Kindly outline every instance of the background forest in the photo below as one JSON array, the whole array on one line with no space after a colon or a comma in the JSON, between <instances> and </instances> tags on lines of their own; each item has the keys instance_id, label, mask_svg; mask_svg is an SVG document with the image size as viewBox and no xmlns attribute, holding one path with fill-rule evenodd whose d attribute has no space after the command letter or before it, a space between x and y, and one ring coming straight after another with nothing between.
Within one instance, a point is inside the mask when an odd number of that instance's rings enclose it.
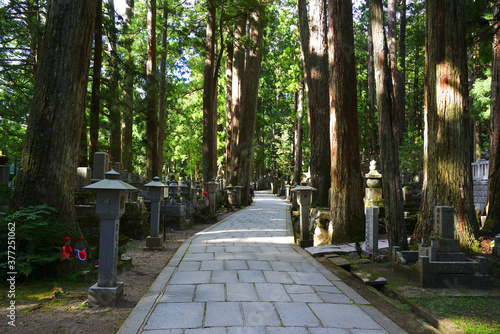
<instances>
[{"instance_id":1,"label":"background forest","mask_svg":"<svg viewBox=\"0 0 500 334\"><path fill-rule=\"evenodd\" d=\"M308 61L304 55L304 35L300 24L301 8L308 9L311 25L315 16L312 3L284 1L265 2L249 1L126 1L97 1L94 25L83 124L67 121L71 138L80 137L78 166L91 166L94 152L110 152L111 161L121 161L126 170L151 177L183 172L189 177L210 179L218 174L235 184L230 176L239 167L228 162L227 157L250 151L254 158L239 164L251 164L252 176L247 176L241 184L269 176L282 176L296 182L319 162L310 160L321 141L312 143L311 124L317 124L306 111L313 99L307 98L304 66ZM48 17L47 2L35 0L19 1L1 1L0 18L0 151L9 157L14 179L17 174L33 96L36 89L35 74L40 61L39 51ZM387 1L389 44L397 50L397 60L391 62L393 73L400 73L403 109L399 120L399 171L407 171L415 175L423 169L424 102L425 94L425 1L403 1ZM459 2L465 6L468 80L470 117L475 125L475 159L488 156L489 140L492 48L495 26L493 1L479 0ZM379 124L377 120L369 1L355 1L352 14L353 20L357 105L361 157L364 162L379 157ZM258 64L240 83L259 90L241 98L241 115L256 97L255 132L254 120L241 118L235 127L235 103L228 93L234 85L227 73L236 67L237 58L246 63L244 70ZM248 27L241 23L241 13L245 13ZM236 56L242 49L248 50L243 59ZM298 172L296 164L300 155L304 158ZM240 141L247 140L246 147L233 146ZM330 181L318 182L328 189ZM250 83L257 77L258 84Z\"/></svg>"}]
</instances>

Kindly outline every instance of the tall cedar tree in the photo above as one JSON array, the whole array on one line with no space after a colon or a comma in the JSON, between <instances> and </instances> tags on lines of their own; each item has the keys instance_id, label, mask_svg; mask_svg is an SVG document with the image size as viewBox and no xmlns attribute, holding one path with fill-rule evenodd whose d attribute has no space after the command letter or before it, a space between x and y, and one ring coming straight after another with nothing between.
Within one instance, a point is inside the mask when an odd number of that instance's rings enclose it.
<instances>
[{"instance_id":1,"label":"tall cedar tree","mask_svg":"<svg viewBox=\"0 0 500 334\"><path fill-rule=\"evenodd\" d=\"M16 183L14 198L14 207L19 208L43 203L57 208L62 219L66 222L68 231L77 229L74 205L74 195L79 139L85 108L85 101L89 71L91 48L98 0L90 0L86 2L54 0L49 2L44 36L40 51L40 57L35 78L35 85L23 150L20 170Z\"/></svg>"},{"instance_id":2,"label":"tall cedar tree","mask_svg":"<svg viewBox=\"0 0 500 334\"><path fill-rule=\"evenodd\" d=\"M426 2L426 62L424 156L424 172L423 195L418 223L415 232L418 241L423 237L427 240L433 232L434 206L452 206L455 210L455 235L463 246L470 246L474 240L478 227L472 197L472 180L471 176L472 142L469 115L467 107L468 96L467 77L467 57L465 39L465 0L434 0Z\"/></svg>"},{"instance_id":3,"label":"tall cedar tree","mask_svg":"<svg viewBox=\"0 0 500 334\"><path fill-rule=\"evenodd\" d=\"M214 1L208 1L207 24L206 31L204 81L203 104L203 179L209 181L217 176L217 98L217 91L216 50L216 19L217 9Z\"/></svg>"},{"instance_id":4,"label":"tall cedar tree","mask_svg":"<svg viewBox=\"0 0 500 334\"><path fill-rule=\"evenodd\" d=\"M500 35L499 22L500 8L498 4L495 13L497 20L496 32L493 39L493 55L491 87L491 108L490 131L490 163L489 167L490 173L489 177L488 196L489 207L488 214L488 220L492 221L493 230L497 233L500 232L500 147L499 143L500 129Z\"/></svg>"},{"instance_id":5,"label":"tall cedar tree","mask_svg":"<svg viewBox=\"0 0 500 334\"><path fill-rule=\"evenodd\" d=\"M169 11L166 0L163 5L163 20L161 38L161 46L159 82L158 128L158 160L159 172L162 173L164 166L163 156L164 148L165 130L166 112L167 114L166 105L166 80L167 58L167 44L168 22L168 11Z\"/></svg>"},{"instance_id":6,"label":"tall cedar tree","mask_svg":"<svg viewBox=\"0 0 500 334\"><path fill-rule=\"evenodd\" d=\"M134 7L134 0L127 0L123 29L125 37L124 45L125 49L124 79L123 96L124 101L123 120L122 143L122 155L123 169L129 172L133 172L132 153L132 143L133 137L132 133L133 123L133 110L134 88L134 62L132 52L132 35L130 32L130 28L132 20Z\"/></svg>"},{"instance_id":7,"label":"tall cedar tree","mask_svg":"<svg viewBox=\"0 0 500 334\"><path fill-rule=\"evenodd\" d=\"M395 129L397 126L395 114L394 103L392 96L392 82L390 70L387 61L387 49L385 41L385 37L383 19L383 8L381 0L372 0L370 4L372 32L373 36L374 58L376 93L379 124L380 159L383 178L383 186L386 228L389 241L389 247L398 246L405 248L407 247L407 239L403 213L402 198L402 192L399 175L399 159L397 138Z\"/></svg>"},{"instance_id":8,"label":"tall cedar tree","mask_svg":"<svg viewBox=\"0 0 500 334\"><path fill-rule=\"evenodd\" d=\"M330 136L329 121L330 114L329 97L328 59L327 44L326 0L313 0L309 1L310 15L310 24L309 24L305 0L298 0L299 22L300 37L304 64L304 72L307 96L310 138L310 164L311 183L317 190L313 196L313 201L320 204L327 204L330 185L330 149L329 140Z\"/></svg>"},{"instance_id":9,"label":"tall cedar tree","mask_svg":"<svg viewBox=\"0 0 500 334\"><path fill-rule=\"evenodd\" d=\"M253 146L256 120L259 80L262 58L262 49L265 12L265 6L257 3L249 12L248 19L240 19L236 25L235 41L233 58L232 101L233 111L231 116L232 120L231 137L230 184L243 186L241 200L243 205L247 205L252 201L249 194L253 153ZM241 38L248 29L249 44L245 50Z\"/></svg>"},{"instance_id":10,"label":"tall cedar tree","mask_svg":"<svg viewBox=\"0 0 500 334\"><path fill-rule=\"evenodd\" d=\"M331 189L335 190L331 193L330 210L331 223L333 231L332 238L333 243L364 240L364 222L365 218L362 210L363 204L363 180L361 176L361 165L359 153L359 134L357 113L356 76L353 29L352 0L329 0L328 12L329 18L328 38L329 42L330 96L330 124L331 146Z\"/></svg>"},{"instance_id":11,"label":"tall cedar tree","mask_svg":"<svg viewBox=\"0 0 500 334\"><path fill-rule=\"evenodd\" d=\"M103 43L102 38L102 0L98 0L98 5L96 11L94 38L94 53L92 77L91 99L90 104L89 137L90 141L89 146L89 167L93 167L94 154L99 151L99 128L100 104L101 76Z\"/></svg>"},{"instance_id":12,"label":"tall cedar tree","mask_svg":"<svg viewBox=\"0 0 500 334\"><path fill-rule=\"evenodd\" d=\"M146 175L147 179L151 179L156 176L161 177L158 162L158 125L157 92L157 63L156 59L157 55L156 44L156 0L147 0L147 6L148 10L147 17L147 55L146 78L146 110L147 138L146 137L147 144Z\"/></svg>"},{"instance_id":13,"label":"tall cedar tree","mask_svg":"<svg viewBox=\"0 0 500 334\"><path fill-rule=\"evenodd\" d=\"M109 83L108 87L109 93L109 101L107 108L109 111L109 141L110 145L109 149L110 157L110 162L122 162L122 120L120 107L118 102L119 100L118 84L119 80L119 76L117 46L117 32L115 20L115 13L114 0L108 0L106 5L109 18L107 29L107 35L109 39L108 48L110 62L109 63Z\"/></svg>"},{"instance_id":14,"label":"tall cedar tree","mask_svg":"<svg viewBox=\"0 0 500 334\"><path fill-rule=\"evenodd\" d=\"M301 79L298 91L295 94L295 109L297 113L297 119L294 125L294 163L293 184L300 184L302 176L303 155L302 150L303 130L302 125L303 111L304 83Z\"/></svg>"}]
</instances>

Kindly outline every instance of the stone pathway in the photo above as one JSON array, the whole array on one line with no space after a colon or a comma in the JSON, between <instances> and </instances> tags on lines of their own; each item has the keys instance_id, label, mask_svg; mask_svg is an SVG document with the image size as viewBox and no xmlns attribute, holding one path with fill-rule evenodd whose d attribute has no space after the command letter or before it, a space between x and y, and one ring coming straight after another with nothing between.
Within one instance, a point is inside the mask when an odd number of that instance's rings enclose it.
<instances>
[{"instance_id":1,"label":"stone pathway","mask_svg":"<svg viewBox=\"0 0 500 334\"><path fill-rule=\"evenodd\" d=\"M258 192L253 204L194 236L183 244L144 296L119 330L120 334L138 333L153 334L265 334L331 334L349 334L405 333L392 322L306 252L293 244L290 220L287 214L289 205L284 200L269 194Z\"/></svg>"}]
</instances>

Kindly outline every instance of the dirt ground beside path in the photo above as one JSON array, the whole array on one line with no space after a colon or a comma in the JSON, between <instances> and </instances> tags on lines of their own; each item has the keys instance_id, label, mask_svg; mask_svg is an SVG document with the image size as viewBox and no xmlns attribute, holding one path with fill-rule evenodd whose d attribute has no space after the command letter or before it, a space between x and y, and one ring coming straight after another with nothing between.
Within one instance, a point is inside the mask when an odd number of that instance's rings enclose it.
<instances>
[{"instance_id":1,"label":"dirt ground beside path","mask_svg":"<svg viewBox=\"0 0 500 334\"><path fill-rule=\"evenodd\" d=\"M8 325L5 316L1 316L4 320L0 322L0 333L24 333L28 334L37 333L79 333L106 334L115 333L135 307L138 302L183 242L193 235L210 226L206 224L200 224L181 231L171 231L168 235L168 241L162 251L147 251L143 250L146 241L131 241L125 255L132 258L132 266L119 272L118 281L125 282L124 295L116 308L104 307L87 307L88 289L95 281L82 286L78 289L69 289L65 291L56 291L53 295L40 298L31 297L18 304L15 329ZM382 297L370 291L346 275L325 264L325 266L335 273L345 282L356 290L380 311L390 318L409 333L432 333L424 328L421 320L415 318L412 313L400 307L394 306ZM229 213L219 217L220 221L232 213Z\"/></svg>"}]
</instances>

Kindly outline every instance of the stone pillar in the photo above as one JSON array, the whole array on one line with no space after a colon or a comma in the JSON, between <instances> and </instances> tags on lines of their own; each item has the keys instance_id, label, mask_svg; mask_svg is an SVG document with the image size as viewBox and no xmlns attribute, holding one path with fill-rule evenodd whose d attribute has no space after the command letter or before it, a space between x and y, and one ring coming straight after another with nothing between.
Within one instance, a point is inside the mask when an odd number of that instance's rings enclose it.
<instances>
[{"instance_id":1,"label":"stone pillar","mask_svg":"<svg viewBox=\"0 0 500 334\"><path fill-rule=\"evenodd\" d=\"M108 153L102 152L96 152L94 155L93 169L92 167L93 172L92 181L96 182L105 178L105 173L110 170L109 169L109 157Z\"/></svg>"},{"instance_id":2,"label":"stone pillar","mask_svg":"<svg viewBox=\"0 0 500 334\"><path fill-rule=\"evenodd\" d=\"M495 236L495 241L494 254L495 254L500 257L500 234L499 234Z\"/></svg>"},{"instance_id":3,"label":"stone pillar","mask_svg":"<svg viewBox=\"0 0 500 334\"><path fill-rule=\"evenodd\" d=\"M216 203L217 183L213 180L206 183L206 184L209 200L209 214L212 218L216 216L216 209L217 203Z\"/></svg>"},{"instance_id":4,"label":"stone pillar","mask_svg":"<svg viewBox=\"0 0 500 334\"><path fill-rule=\"evenodd\" d=\"M150 225L150 235L146 239L146 248L159 249L163 249L163 237L160 233L160 202L162 199L164 184L160 181L159 177L154 177L152 181L144 185L144 187L148 188L149 198L151 202Z\"/></svg>"},{"instance_id":5,"label":"stone pillar","mask_svg":"<svg viewBox=\"0 0 500 334\"><path fill-rule=\"evenodd\" d=\"M243 186L234 186L233 193L234 194L235 206L237 208L241 208L241 194Z\"/></svg>"},{"instance_id":6,"label":"stone pillar","mask_svg":"<svg viewBox=\"0 0 500 334\"><path fill-rule=\"evenodd\" d=\"M135 190L136 188L118 179L121 175L113 170L105 174L105 179L85 187L87 189L96 191L96 213L101 220L99 258L98 283L89 288L89 304L97 304L103 306L115 306L117 301L120 299L123 293L123 282L116 282L117 271L119 228L120 217L124 214L127 191Z\"/></svg>"},{"instance_id":7,"label":"stone pillar","mask_svg":"<svg viewBox=\"0 0 500 334\"><path fill-rule=\"evenodd\" d=\"M366 216L365 225L365 245L364 250L368 252L375 253L378 251L378 207L372 205L372 207L365 209Z\"/></svg>"},{"instance_id":8,"label":"stone pillar","mask_svg":"<svg viewBox=\"0 0 500 334\"><path fill-rule=\"evenodd\" d=\"M376 165L376 161L372 160L370 163L370 169L369 173L365 175L368 188L365 189L365 198L364 200L365 204L365 208L368 208L372 206L379 206L377 207L383 206L382 188L381 187L382 179L382 175L377 172Z\"/></svg>"},{"instance_id":9,"label":"stone pillar","mask_svg":"<svg viewBox=\"0 0 500 334\"><path fill-rule=\"evenodd\" d=\"M308 186L306 182L302 182L300 187L294 188L297 193L297 197L300 208L300 237L297 243L300 247L309 247L313 245L313 241L310 235L309 228L309 207L311 203L312 197L312 191L316 191L316 189L312 187Z\"/></svg>"},{"instance_id":10,"label":"stone pillar","mask_svg":"<svg viewBox=\"0 0 500 334\"><path fill-rule=\"evenodd\" d=\"M286 200L290 201L291 199L290 194L291 186L290 184L286 184L285 187L285 192Z\"/></svg>"},{"instance_id":11,"label":"stone pillar","mask_svg":"<svg viewBox=\"0 0 500 334\"><path fill-rule=\"evenodd\" d=\"M444 239L454 239L454 208L446 206L436 206L434 209L434 231Z\"/></svg>"},{"instance_id":12,"label":"stone pillar","mask_svg":"<svg viewBox=\"0 0 500 334\"><path fill-rule=\"evenodd\" d=\"M235 202L234 197L233 187L232 185L228 185L226 188L227 195L228 199L228 209L233 210Z\"/></svg>"}]
</instances>

